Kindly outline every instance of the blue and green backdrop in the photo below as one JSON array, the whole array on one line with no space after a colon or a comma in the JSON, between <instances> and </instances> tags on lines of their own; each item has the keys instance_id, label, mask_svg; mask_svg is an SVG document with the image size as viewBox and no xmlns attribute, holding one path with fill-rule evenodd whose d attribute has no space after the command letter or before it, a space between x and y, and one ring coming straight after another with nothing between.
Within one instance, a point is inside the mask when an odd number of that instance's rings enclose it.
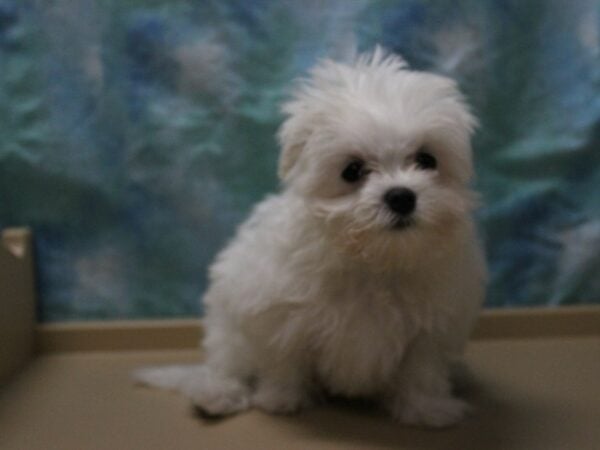
<instances>
[{"instance_id":1,"label":"blue and green backdrop","mask_svg":"<svg viewBox=\"0 0 600 450\"><path fill-rule=\"evenodd\" d=\"M447 74L457 79L482 122L475 141L478 175L476 183L485 203L478 216L492 274L487 300L488 307L600 302L600 7L597 1L445 0L202 0L77 0L0 0L0 226L29 225L35 230L42 321L84 319L188 316L202 312L198 300L206 285L206 266L256 201L279 186L275 175L277 147L274 135L281 119L278 107L292 81L323 56L344 56L353 49L366 50L378 44L403 55L412 67Z\"/></svg>"}]
</instances>

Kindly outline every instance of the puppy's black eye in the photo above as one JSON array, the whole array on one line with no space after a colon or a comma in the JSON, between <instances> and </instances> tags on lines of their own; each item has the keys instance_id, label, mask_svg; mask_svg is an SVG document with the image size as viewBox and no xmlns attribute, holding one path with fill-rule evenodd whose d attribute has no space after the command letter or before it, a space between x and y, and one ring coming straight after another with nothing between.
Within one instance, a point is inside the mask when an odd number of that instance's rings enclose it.
<instances>
[{"instance_id":1,"label":"puppy's black eye","mask_svg":"<svg viewBox=\"0 0 600 450\"><path fill-rule=\"evenodd\" d=\"M419 151L415 157L415 161L418 167L424 170L433 170L437 168L437 161L435 157L429 153L425 151Z\"/></svg>"},{"instance_id":2,"label":"puppy's black eye","mask_svg":"<svg viewBox=\"0 0 600 450\"><path fill-rule=\"evenodd\" d=\"M354 183L362 179L366 173L365 166L364 162L360 160L354 160L348 164L341 174L343 180L349 183Z\"/></svg>"}]
</instances>

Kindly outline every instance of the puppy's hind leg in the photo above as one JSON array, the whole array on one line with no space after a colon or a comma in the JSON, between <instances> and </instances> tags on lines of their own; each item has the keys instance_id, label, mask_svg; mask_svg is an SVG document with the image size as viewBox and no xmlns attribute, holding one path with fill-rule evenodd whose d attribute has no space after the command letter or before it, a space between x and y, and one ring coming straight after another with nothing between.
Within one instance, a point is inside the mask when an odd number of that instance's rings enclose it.
<instances>
[{"instance_id":1,"label":"puppy's hind leg","mask_svg":"<svg viewBox=\"0 0 600 450\"><path fill-rule=\"evenodd\" d=\"M258 373L257 385L251 400L253 406L269 413L278 414L289 414L297 412L311 405L313 401L305 363L301 354L292 352L288 357L274 356L268 362L264 361Z\"/></svg>"},{"instance_id":2,"label":"puppy's hind leg","mask_svg":"<svg viewBox=\"0 0 600 450\"><path fill-rule=\"evenodd\" d=\"M214 370L209 366L201 366L194 378L188 380L182 387L182 392L191 399L194 404L201 412L210 416L222 416L229 415L243 411L249 408L250 404L250 389L247 383L243 380L226 375Z\"/></svg>"},{"instance_id":3,"label":"puppy's hind leg","mask_svg":"<svg viewBox=\"0 0 600 450\"><path fill-rule=\"evenodd\" d=\"M141 384L180 392L192 400L195 406L203 413L210 416L224 416L240 412L250 408L250 390L248 385L242 380L223 374L207 365L197 365L195 366L171 366L141 369L134 373L134 379Z\"/></svg>"}]
</instances>

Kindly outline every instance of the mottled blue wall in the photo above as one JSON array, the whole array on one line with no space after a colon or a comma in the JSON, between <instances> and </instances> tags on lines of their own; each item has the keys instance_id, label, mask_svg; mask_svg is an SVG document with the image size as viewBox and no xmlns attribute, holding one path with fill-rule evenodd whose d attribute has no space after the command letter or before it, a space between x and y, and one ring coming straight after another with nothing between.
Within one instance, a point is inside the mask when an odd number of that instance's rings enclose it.
<instances>
[{"instance_id":1,"label":"mottled blue wall","mask_svg":"<svg viewBox=\"0 0 600 450\"><path fill-rule=\"evenodd\" d=\"M205 286L205 267L257 200L277 187L275 172L277 149L274 134L281 119L277 106L292 81L321 56L345 57L353 48L368 49L378 43L403 54L412 66L455 76L470 99L483 125L475 140L480 188L485 204L479 216L492 269L488 305L542 305L600 301L600 17L598 1L430 1L426 0L320 1L233 0L173 1L32 1L0 0L0 226L29 224L36 232L42 320L179 316L199 313L198 299Z\"/></svg>"}]
</instances>

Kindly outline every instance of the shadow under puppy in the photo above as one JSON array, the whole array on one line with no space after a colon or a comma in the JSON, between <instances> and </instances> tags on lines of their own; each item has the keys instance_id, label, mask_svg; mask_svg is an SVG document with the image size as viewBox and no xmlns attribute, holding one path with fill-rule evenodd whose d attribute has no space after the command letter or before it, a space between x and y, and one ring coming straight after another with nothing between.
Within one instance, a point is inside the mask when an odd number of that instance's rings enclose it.
<instances>
[{"instance_id":1,"label":"shadow under puppy","mask_svg":"<svg viewBox=\"0 0 600 450\"><path fill-rule=\"evenodd\" d=\"M308 79L302 81L283 110L287 117L279 132L282 149L278 168L283 190L258 204L210 269L210 286L204 298L205 362L200 366L150 368L137 371L136 378L145 384L181 391L208 415L227 415L255 407L274 413L288 413L310 405L319 389L337 395L367 397L379 400L395 419L407 424L446 426L461 420L467 409L466 403L452 394L449 370L459 360L484 296L485 264L471 218L476 198L468 186L473 172L470 139L476 123L452 79L408 69L402 59L378 48L348 64L324 60L312 70Z\"/></svg>"}]
</instances>

